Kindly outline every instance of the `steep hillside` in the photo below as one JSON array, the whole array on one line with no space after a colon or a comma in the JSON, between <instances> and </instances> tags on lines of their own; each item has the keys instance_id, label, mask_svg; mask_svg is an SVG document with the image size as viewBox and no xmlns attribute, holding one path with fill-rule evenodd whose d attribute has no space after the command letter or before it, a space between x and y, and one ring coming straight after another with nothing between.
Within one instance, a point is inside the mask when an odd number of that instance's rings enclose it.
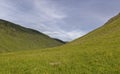
<instances>
[{"instance_id":1,"label":"steep hillside","mask_svg":"<svg viewBox=\"0 0 120 74\"><path fill-rule=\"evenodd\" d=\"M35 30L30 29L26 28L20 26L4 20L0 20L0 52L12 51L19 50L35 49L42 48L46 48L51 47L58 46L64 43L61 42L56 40L49 37L48 36L41 33Z\"/></svg>"},{"instance_id":2,"label":"steep hillside","mask_svg":"<svg viewBox=\"0 0 120 74\"><path fill-rule=\"evenodd\" d=\"M113 43L113 42L115 39L118 43L119 41L118 42L119 39L118 40L116 39L120 37L118 36L120 36L119 31L120 33L120 14L118 14L118 15L114 17L107 21L109 22L105 23L106 24L101 27L95 30L80 38L75 40L72 42L70 43L75 44L86 44L84 43L91 44L91 43L94 44L92 43L96 44L96 43L96 42L100 42L102 43L97 43L98 44L104 43L104 40L108 42ZM110 44L105 44L108 45Z\"/></svg>"},{"instance_id":3,"label":"steep hillside","mask_svg":"<svg viewBox=\"0 0 120 74\"><path fill-rule=\"evenodd\" d=\"M0 54L0 59L3 59L1 60L0 61L0 73L3 74L120 74L120 14L119 14L107 22L106 24L99 28L76 40L72 42L67 44L60 47L53 48L42 50L36 50L24 51L13 53L6 53Z\"/></svg>"}]
</instances>

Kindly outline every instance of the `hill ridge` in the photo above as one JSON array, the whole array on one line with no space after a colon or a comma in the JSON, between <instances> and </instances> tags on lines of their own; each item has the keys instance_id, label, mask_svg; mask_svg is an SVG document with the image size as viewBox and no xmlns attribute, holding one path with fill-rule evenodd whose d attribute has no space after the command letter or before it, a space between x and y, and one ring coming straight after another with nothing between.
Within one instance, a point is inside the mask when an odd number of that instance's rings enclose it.
<instances>
[{"instance_id":1,"label":"hill ridge","mask_svg":"<svg viewBox=\"0 0 120 74\"><path fill-rule=\"evenodd\" d=\"M45 48L50 47L58 46L63 44L62 42L58 41L53 38L49 37L49 36L42 33L36 30L30 29L31 28L26 28L17 24L12 23L8 21L0 19L0 51L2 52L7 50L8 51L22 50L31 49ZM33 48L32 46L33 44Z\"/></svg>"}]
</instances>

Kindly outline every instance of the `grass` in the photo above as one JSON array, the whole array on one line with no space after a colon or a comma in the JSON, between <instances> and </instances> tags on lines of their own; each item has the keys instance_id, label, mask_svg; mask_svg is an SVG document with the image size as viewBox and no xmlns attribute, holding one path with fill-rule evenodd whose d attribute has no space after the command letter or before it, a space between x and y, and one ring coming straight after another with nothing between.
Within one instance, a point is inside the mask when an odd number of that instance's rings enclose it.
<instances>
[{"instance_id":1,"label":"grass","mask_svg":"<svg viewBox=\"0 0 120 74\"><path fill-rule=\"evenodd\" d=\"M25 28L15 24L8 22L9 21L0 20L0 52L8 52L12 51L25 50L34 49L38 49L52 47L62 45L63 43L54 39L51 38L46 35L43 34L37 31L31 29Z\"/></svg>"},{"instance_id":2,"label":"grass","mask_svg":"<svg viewBox=\"0 0 120 74\"><path fill-rule=\"evenodd\" d=\"M120 15L118 15L107 22L105 25L97 29L78 39L72 42L59 47L49 48L50 49L34 50L24 51L5 53L1 53L0 56L0 73L3 74L120 74Z\"/></svg>"}]
</instances>

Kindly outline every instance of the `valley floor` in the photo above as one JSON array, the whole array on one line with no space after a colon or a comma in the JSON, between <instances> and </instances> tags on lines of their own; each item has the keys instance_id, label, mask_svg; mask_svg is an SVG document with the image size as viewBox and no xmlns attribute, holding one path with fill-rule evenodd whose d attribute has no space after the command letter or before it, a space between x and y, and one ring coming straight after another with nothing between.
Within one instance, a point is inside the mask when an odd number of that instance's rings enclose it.
<instances>
[{"instance_id":1,"label":"valley floor","mask_svg":"<svg viewBox=\"0 0 120 74\"><path fill-rule=\"evenodd\" d=\"M4 53L0 54L0 74L120 74L120 54L120 50L109 49L111 50L107 51L109 50L96 50L97 48L92 49L88 50L88 48L79 49L78 50L79 46L77 48L72 46L66 47L62 46L64 47L55 48L51 49L38 50L22 51L18 52Z\"/></svg>"}]
</instances>

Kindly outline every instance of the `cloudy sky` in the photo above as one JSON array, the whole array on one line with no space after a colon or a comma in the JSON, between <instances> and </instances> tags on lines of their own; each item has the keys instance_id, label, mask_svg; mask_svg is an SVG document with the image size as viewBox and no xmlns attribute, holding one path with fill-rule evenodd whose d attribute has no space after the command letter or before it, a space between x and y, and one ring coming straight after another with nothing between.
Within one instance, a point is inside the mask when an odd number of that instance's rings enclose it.
<instances>
[{"instance_id":1,"label":"cloudy sky","mask_svg":"<svg viewBox=\"0 0 120 74\"><path fill-rule=\"evenodd\" d=\"M114 16L118 13L120 12L120 0L0 0L0 19L2 19L10 21L21 25L25 27L32 28L44 33L52 37L62 39L60 40L69 41L74 40L74 39L84 35L85 34L98 27L102 25L110 18Z\"/></svg>"}]
</instances>

